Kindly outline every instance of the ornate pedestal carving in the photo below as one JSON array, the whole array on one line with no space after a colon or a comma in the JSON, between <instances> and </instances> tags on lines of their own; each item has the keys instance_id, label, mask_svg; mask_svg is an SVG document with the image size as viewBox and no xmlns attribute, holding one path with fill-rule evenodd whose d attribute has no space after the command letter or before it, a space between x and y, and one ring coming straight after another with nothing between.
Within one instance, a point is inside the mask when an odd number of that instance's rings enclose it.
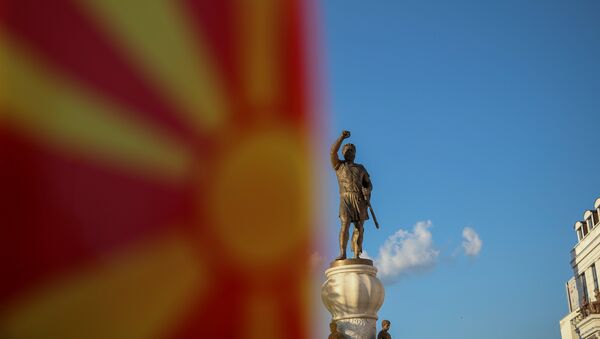
<instances>
[{"instance_id":1,"label":"ornate pedestal carving","mask_svg":"<svg viewBox=\"0 0 600 339\"><path fill-rule=\"evenodd\" d=\"M348 338L355 339L376 339L376 330L377 312L383 304L384 298L384 289L376 274L377 270L373 265L372 261L367 259L347 259L333 262L330 268L325 271L327 279L322 286L321 296L326 307L338 325L338 330Z\"/></svg>"}]
</instances>

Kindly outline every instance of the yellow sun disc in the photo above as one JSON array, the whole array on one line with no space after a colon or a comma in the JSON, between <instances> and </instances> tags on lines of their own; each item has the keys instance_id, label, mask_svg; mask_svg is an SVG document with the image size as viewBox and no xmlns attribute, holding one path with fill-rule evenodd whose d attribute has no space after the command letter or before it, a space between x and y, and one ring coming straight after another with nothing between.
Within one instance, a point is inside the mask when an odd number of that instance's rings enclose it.
<instances>
[{"instance_id":1,"label":"yellow sun disc","mask_svg":"<svg viewBox=\"0 0 600 339\"><path fill-rule=\"evenodd\" d=\"M276 264L292 251L298 249L299 242L305 238L308 232L310 216L308 187L309 167L305 146L300 136L287 130L280 129L260 132L238 141L226 154L216 168L217 176L214 181L211 194L208 200L218 236L233 258L248 267L266 267Z\"/></svg>"}]
</instances>

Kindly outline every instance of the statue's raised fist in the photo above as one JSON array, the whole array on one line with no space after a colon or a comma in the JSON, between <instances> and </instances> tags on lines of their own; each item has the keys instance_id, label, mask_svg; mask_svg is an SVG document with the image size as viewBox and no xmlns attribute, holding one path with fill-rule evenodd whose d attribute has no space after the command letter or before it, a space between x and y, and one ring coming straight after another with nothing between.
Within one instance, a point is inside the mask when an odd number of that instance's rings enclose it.
<instances>
[{"instance_id":1,"label":"statue's raised fist","mask_svg":"<svg viewBox=\"0 0 600 339\"><path fill-rule=\"evenodd\" d=\"M344 130L342 133L342 137L345 139L350 137L351 135L350 131Z\"/></svg>"}]
</instances>

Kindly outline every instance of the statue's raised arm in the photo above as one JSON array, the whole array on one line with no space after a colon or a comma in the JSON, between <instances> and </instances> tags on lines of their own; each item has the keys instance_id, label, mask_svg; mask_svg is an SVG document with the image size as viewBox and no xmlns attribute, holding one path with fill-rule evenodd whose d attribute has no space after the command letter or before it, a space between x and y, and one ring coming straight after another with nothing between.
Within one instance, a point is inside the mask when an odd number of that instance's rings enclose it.
<instances>
[{"instance_id":1,"label":"statue's raised arm","mask_svg":"<svg viewBox=\"0 0 600 339\"><path fill-rule=\"evenodd\" d=\"M342 133L334 143L331 148L330 155L331 162L334 169L336 171L339 166L341 162L341 161L338 156L338 153L342 143L344 139L346 139L350 137L350 132L345 130Z\"/></svg>"}]
</instances>

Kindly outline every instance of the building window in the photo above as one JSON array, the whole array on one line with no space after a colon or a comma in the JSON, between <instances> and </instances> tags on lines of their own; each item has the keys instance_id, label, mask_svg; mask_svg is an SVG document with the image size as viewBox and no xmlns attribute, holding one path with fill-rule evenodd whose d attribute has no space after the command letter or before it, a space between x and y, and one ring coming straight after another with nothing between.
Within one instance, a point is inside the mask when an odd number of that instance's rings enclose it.
<instances>
[{"instance_id":1,"label":"building window","mask_svg":"<svg viewBox=\"0 0 600 339\"><path fill-rule=\"evenodd\" d=\"M585 222L583 222L581 227L582 227L583 235L585 237L587 235L588 231L587 223Z\"/></svg>"},{"instance_id":2,"label":"building window","mask_svg":"<svg viewBox=\"0 0 600 339\"><path fill-rule=\"evenodd\" d=\"M598 225L599 221L598 215L598 211L596 210L597 211L592 211L592 222L594 225Z\"/></svg>"},{"instance_id":3,"label":"building window","mask_svg":"<svg viewBox=\"0 0 600 339\"><path fill-rule=\"evenodd\" d=\"M580 241L583 237L583 236L581 228L579 228L577 230L577 234Z\"/></svg>"},{"instance_id":4,"label":"building window","mask_svg":"<svg viewBox=\"0 0 600 339\"><path fill-rule=\"evenodd\" d=\"M587 228L591 231L594 226L594 224L592 220L592 217L591 217L586 220L586 222Z\"/></svg>"},{"instance_id":5,"label":"building window","mask_svg":"<svg viewBox=\"0 0 600 339\"><path fill-rule=\"evenodd\" d=\"M593 278L594 284L594 291L599 289L596 268L595 264L594 264L591 266Z\"/></svg>"}]
</instances>

